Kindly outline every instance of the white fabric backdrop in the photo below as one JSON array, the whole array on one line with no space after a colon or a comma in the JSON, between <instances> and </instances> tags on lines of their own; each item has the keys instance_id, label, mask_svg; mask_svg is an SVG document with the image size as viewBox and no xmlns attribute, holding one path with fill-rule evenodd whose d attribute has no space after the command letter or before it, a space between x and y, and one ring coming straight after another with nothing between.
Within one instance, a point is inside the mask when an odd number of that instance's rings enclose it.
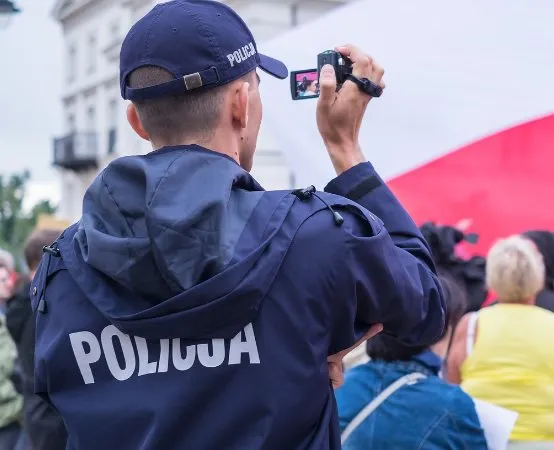
<instances>
[{"instance_id":1,"label":"white fabric backdrop","mask_svg":"<svg viewBox=\"0 0 554 450\"><path fill-rule=\"evenodd\" d=\"M387 88L383 97L372 101L361 135L361 142L366 155L385 178L396 176L471 141L520 122L554 111L554 0L505 1L501 0L450 2L442 0L390 0L384 1L364 0L353 3L317 20L283 35L261 47L260 51L283 60L291 70L315 68L317 52L350 42L361 47L373 56L385 67ZM298 185L316 184L319 189L334 175L315 125L315 100L291 101L288 82L262 76L264 116L296 174Z\"/></svg>"}]
</instances>

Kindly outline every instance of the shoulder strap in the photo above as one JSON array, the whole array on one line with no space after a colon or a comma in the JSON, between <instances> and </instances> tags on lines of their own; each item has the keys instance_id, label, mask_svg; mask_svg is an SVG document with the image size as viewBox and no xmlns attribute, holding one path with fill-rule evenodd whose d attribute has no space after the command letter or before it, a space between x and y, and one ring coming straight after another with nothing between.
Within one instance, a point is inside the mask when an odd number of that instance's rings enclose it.
<instances>
[{"instance_id":1,"label":"shoulder strap","mask_svg":"<svg viewBox=\"0 0 554 450\"><path fill-rule=\"evenodd\" d=\"M423 374L418 372L414 372L404 376L394 382L385 389L359 412L347 426L341 435L341 444L343 445L350 436L382 403L403 386L416 384L420 380L427 377Z\"/></svg>"},{"instance_id":2,"label":"shoulder strap","mask_svg":"<svg viewBox=\"0 0 554 450\"><path fill-rule=\"evenodd\" d=\"M469 317L468 326L466 337L466 358L471 354L474 346L476 326L478 317L478 312L472 312Z\"/></svg>"}]
</instances>

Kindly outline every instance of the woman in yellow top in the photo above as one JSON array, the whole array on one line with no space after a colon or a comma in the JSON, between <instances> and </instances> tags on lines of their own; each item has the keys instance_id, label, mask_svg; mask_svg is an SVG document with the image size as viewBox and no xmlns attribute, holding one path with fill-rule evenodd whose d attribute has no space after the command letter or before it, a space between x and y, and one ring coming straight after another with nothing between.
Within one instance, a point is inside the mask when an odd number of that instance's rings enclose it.
<instances>
[{"instance_id":1,"label":"woman in yellow top","mask_svg":"<svg viewBox=\"0 0 554 450\"><path fill-rule=\"evenodd\" d=\"M469 313L461 320L453 340L447 364L447 380L459 384L472 397L490 402L519 413L511 438L510 448L554 449L554 313L535 306L535 296L543 288L545 270L541 254L530 240L520 236L513 236L495 243L487 256L487 284L497 295L499 303L475 313Z\"/></svg>"}]
</instances>

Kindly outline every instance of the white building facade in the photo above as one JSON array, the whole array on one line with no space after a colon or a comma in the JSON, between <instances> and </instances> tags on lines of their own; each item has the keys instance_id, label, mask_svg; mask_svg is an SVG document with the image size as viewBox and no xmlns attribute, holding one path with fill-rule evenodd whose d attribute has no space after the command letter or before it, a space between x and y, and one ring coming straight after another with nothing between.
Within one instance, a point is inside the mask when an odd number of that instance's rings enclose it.
<instances>
[{"instance_id":1,"label":"white building facade","mask_svg":"<svg viewBox=\"0 0 554 450\"><path fill-rule=\"evenodd\" d=\"M61 186L61 199L57 215L65 220L74 221L80 217L84 193L98 172L114 158L125 155L147 153L150 149L149 143L138 138L127 124L125 114L126 102L120 98L118 63L121 44L127 32L134 22L147 13L157 2L150 0L58 0L52 13L63 29L65 46L65 77L62 101L65 120L63 135L55 138L53 147L54 165L59 169ZM290 28L315 18L351 0L231 0L223 1L232 7L244 18L259 43L276 36ZM293 173L269 131L262 124L253 174L266 189L284 189L295 185Z\"/></svg>"}]
</instances>

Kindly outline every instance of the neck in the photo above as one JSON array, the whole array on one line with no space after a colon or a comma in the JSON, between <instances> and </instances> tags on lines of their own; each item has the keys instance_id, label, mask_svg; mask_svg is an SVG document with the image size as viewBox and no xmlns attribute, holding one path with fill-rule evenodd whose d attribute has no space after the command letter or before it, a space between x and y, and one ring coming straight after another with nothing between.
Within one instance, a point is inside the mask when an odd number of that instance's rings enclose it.
<instances>
[{"instance_id":1,"label":"neck","mask_svg":"<svg viewBox=\"0 0 554 450\"><path fill-rule=\"evenodd\" d=\"M535 305L536 301L536 297L533 297L519 301L513 301L509 302L503 301L500 299L497 301L501 304L505 304L526 305Z\"/></svg>"},{"instance_id":2,"label":"neck","mask_svg":"<svg viewBox=\"0 0 554 450\"><path fill-rule=\"evenodd\" d=\"M153 149L158 150L164 147L171 146L175 146L198 145L215 152L223 154L228 156L235 160L239 165L241 164L239 150L239 143L241 138L233 135L225 130L221 130L209 138L202 139L193 137L173 142L156 143L152 142Z\"/></svg>"},{"instance_id":3,"label":"neck","mask_svg":"<svg viewBox=\"0 0 554 450\"><path fill-rule=\"evenodd\" d=\"M448 330L445 334L442 339L430 347L431 351L441 358L441 359L445 359L448 351L448 347L450 340L452 331L450 326Z\"/></svg>"},{"instance_id":4,"label":"neck","mask_svg":"<svg viewBox=\"0 0 554 450\"><path fill-rule=\"evenodd\" d=\"M441 358L441 359L445 359L448 349L448 339L444 339L430 347L431 351Z\"/></svg>"}]
</instances>

